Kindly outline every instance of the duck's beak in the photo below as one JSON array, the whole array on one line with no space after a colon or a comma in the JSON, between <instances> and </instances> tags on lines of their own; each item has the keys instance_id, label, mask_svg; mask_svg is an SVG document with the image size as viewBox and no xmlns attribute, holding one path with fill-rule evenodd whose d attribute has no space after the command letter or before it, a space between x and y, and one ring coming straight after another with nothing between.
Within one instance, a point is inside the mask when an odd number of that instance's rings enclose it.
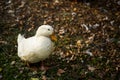
<instances>
[{"instance_id":1,"label":"duck's beak","mask_svg":"<svg viewBox=\"0 0 120 80\"><path fill-rule=\"evenodd\" d=\"M57 41L57 39L54 33L51 35L50 36L51 40L53 41Z\"/></svg>"}]
</instances>

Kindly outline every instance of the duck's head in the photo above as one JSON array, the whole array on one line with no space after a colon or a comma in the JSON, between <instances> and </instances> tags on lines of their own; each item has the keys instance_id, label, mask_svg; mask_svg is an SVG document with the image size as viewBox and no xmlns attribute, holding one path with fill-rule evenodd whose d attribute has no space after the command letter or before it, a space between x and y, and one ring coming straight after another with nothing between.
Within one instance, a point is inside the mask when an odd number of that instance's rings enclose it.
<instances>
[{"instance_id":1,"label":"duck's head","mask_svg":"<svg viewBox=\"0 0 120 80\"><path fill-rule=\"evenodd\" d=\"M53 30L52 26L48 25L43 25L41 26L37 29L36 34L37 37L42 36L50 37L52 41L53 40L56 41L57 40L54 34L54 28Z\"/></svg>"}]
</instances>

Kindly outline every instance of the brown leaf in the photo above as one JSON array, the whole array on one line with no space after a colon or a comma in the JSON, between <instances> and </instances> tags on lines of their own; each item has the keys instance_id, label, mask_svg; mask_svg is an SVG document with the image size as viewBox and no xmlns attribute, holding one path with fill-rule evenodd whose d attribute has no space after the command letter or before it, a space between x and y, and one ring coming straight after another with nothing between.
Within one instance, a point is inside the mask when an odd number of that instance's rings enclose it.
<instances>
[{"instance_id":1,"label":"brown leaf","mask_svg":"<svg viewBox=\"0 0 120 80\"><path fill-rule=\"evenodd\" d=\"M0 44L7 44L7 41L0 41Z\"/></svg>"},{"instance_id":2,"label":"brown leaf","mask_svg":"<svg viewBox=\"0 0 120 80\"><path fill-rule=\"evenodd\" d=\"M92 73L95 69L96 68L89 65L88 66L88 71L89 69Z\"/></svg>"},{"instance_id":3,"label":"brown leaf","mask_svg":"<svg viewBox=\"0 0 120 80\"><path fill-rule=\"evenodd\" d=\"M57 74L58 76L62 76L60 75L65 72L63 69L58 69Z\"/></svg>"},{"instance_id":4,"label":"brown leaf","mask_svg":"<svg viewBox=\"0 0 120 80\"><path fill-rule=\"evenodd\" d=\"M0 71L1 73L2 69L0 66Z\"/></svg>"},{"instance_id":5,"label":"brown leaf","mask_svg":"<svg viewBox=\"0 0 120 80\"><path fill-rule=\"evenodd\" d=\"M32 78L29 80L39 80L39 78Z\"/></svg>"},{"instance_id":6,"label":"brown leaf","mask_svg":"<svg viewBox=\"0 0 120 80\"><path fill-rule=\"evenodd\" d=\"M77 8L74 8L73 11L77 11Z\"/></svg>"},{"instance_id":7,"label":"brown leaf","mask_svg":"<svg viewBox=\"0 0 120 80\"><path fill-rule=\"evenodd\" d=\"M31 27L27 30L30 31L34 28L32 27Z\"/></svg>"},{"instance_id":8,"label":"brown leaf","mask_svg":"<svg viewBox=\"0 0 120 80\"><path fill-rule=\"evenodd\" d=\"M47 80L45 75L43 75L42 78L42 80Z\"/></svg>"},{"instance_id":9,"label":"brown leaf","mask_svg":"<svg viewBox=\"0 0 120 80\"><path fill-rule=\"evenodd\" d=\"M20 6L18 7L20 8L24 7L25 3L26 2L22 1Z\"/></svg>"},{"instance_id":10,"label":"brown leaf","mask_svg":"<svg viewBox=\"0 0 120 80\"><path fill-rule=\"evenodd\" d=\"M81 45L81 40L78 40L76 43L76 44L79 48L82 44Z\"/></svg>"}]
</instances>

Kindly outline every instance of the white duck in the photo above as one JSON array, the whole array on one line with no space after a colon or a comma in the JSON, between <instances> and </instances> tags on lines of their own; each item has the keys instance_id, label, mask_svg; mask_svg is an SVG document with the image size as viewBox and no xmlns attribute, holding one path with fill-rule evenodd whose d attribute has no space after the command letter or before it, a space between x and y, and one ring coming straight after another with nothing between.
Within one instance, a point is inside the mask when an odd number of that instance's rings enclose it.
<instances>
[{"instance_id":1,"label":"white duck","mask_svg":"<svg viewBox=\"0 0 120 80\"><path fill-rule=\"evenodd\" d=\"M28 38L26 38L20 34L19 33L17 41L18 43L18 55L21 59L21 60L25 61L29 63L36 63L45 59L49 57L49 56L52 52L54 49L54 43L53 45L52 38L53 40L57 41L56 40L55 36L52 36L54 31L53 30L52 26L47 25L43 25L41 26L40 26L36 32L35 36ZM51 40L50 37L51 36L52 39Z\"/></svg>"}]
</instances>

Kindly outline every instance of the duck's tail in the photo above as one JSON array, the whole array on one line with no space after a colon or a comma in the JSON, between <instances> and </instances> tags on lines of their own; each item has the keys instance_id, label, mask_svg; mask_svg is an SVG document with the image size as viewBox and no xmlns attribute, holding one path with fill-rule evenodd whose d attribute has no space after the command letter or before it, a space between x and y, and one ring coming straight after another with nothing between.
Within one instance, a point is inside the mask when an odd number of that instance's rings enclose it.
<instances>
[{"instance_id":1,"label":"duck's tail","mask_svg":"<svg viewBox=\"0 0 120 80\"><path fill-rule=\"evenodd\" d=\"M18 43L20 43L24 38L25 40L24 35L19 34L17 40Z\"/></svg>"}]
</instances>

